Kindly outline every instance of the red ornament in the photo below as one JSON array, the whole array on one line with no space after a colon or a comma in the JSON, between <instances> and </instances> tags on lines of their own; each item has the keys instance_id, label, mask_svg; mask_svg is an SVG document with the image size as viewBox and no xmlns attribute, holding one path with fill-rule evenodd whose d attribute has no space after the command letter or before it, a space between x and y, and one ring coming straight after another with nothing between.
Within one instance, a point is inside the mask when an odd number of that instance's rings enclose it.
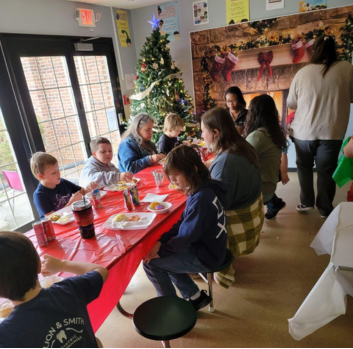
<instances>
[{"instance_id":1,"label":"red ornament","mask_svg":"<svg viewBox=\"0 0 353 349\"><path fill-rule=\"evenodd\" d=\"M147 68L147 64L145 63L141 63L141 72L144 72L142 73L146 72Z\"/></svg>"}]
</instances>

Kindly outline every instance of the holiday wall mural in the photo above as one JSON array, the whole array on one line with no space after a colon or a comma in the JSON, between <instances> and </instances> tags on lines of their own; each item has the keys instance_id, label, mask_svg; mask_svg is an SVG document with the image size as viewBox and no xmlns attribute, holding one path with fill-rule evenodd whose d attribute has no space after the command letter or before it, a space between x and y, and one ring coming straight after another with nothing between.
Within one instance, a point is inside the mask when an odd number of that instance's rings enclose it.
<instances>
[{"instance_id":1,"label":"holiday wall mural","mask_svg":"<svg viewBox=\"0 0 353 349\"><path fill-rule=\"evenodd\" d=\"M282 126L287 127L290 123L294 116L293 111L287 109L286 102L291 82L298 70L310 61L314 42L317 37L324 34L334 36L337 42L340 59L352 61L353 43L353 6L344 7L276 18L260 21L246 23L191 33L191 37L196 114L201 114L205 111L215 106L226 107L224 96L225 91L231 86L238 86L242 91L248 107L250 100L259 94L268 93L273 97L279 111Z\"/></svg>"}]
</instances>

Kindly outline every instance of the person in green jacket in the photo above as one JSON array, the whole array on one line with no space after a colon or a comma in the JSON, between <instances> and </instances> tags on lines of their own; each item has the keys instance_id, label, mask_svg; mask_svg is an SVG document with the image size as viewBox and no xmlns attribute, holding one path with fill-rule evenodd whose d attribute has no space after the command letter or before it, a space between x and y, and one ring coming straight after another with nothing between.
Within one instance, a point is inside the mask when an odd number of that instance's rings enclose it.
<instances>
[{"instance_id":1,"label":"person in green jacket","mask_svg":"<svg viewBox=\"0 0 353 349\"><path fill-rule=\"evenodd\" d=\"M247 141L255 148L259 159L262 179L262 190L264 203L267 207L267 212L265 215L266 220L274 219L279 211L283 209L286 205L284 201L276 196L275 192L279 178L282 151L286 150L287 144L285 134L279 123L279 115L273 98L268 95L264 94L254 98L251 102L248 115L246 121L244 133Z\"/></svg>"}]
</instances>

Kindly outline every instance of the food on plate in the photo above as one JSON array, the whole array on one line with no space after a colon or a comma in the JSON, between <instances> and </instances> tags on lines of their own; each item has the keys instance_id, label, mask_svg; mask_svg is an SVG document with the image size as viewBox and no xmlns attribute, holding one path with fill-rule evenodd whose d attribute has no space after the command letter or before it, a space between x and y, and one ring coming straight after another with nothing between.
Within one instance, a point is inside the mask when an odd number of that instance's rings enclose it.
<instances>
[{"instance_id":1,"label":"food on plate","mask_svg":"<svg viewBox=\"0 0 353 349\"><path fill-rule=\"evenodd\" d=\"M127 217L123 214L118 214L115 218L114 216L113 222L120 222L122 221Z\"/></svg>"},{"instance_id":2,"label":"food on plate","mask_svg":"<svg viewBox=\"0 0 353 349\"><path fill-rule=\"evenodd\" d=\"M1 304L0 305L0 316L1 318L5 318L10 315L13 310L14 306L12 302L9 300L7 300Z\"/></svg>"},{"instance_id":3,"label":"food on plate","mask_svg":"<svg viewBox=\"0 0 353 349\"><path fill-rule=\"evenodd\" d=\"M152 202L149 207L150 209L155 210L162 210L166 208L162 203L156 202Z\"/></svg>"},{"instance_id":4,"label":"food on plate","mask_svg":"<svg viewBox=\"0 0 353 349\"><path fill-rule=\"evenodd\" d=\"M121 185L117 188L119 188L119 190L124 190L128 188L128 186L126 185Z\"/></svg>"},{"instance_id":5,"label":"food on plate","mask_svg":"<svg viewBox=\"0 0 353 349\"><path fill-rule=\"evenodd\" d=\"M49 218L50 220L54 222L58 221L61 217L61 215L53 214L55 215L51 215Z\"/></svg>"},{"instance_id":6,"label":"food on plate","mask_svg":"<svg viewBox=\"0 0 353 349\"><path fill-rule=\"evenodd\" d=\"M155 210L158 205L161 205L161 203L157 202L152 202L149 207L151 208L149 209Z\"/></svg>"},{"instance_id":7,"label":"food on plate","mask_svg":"<svg viewBox=\"0 0 353 349\"><path fill-rule=\"evenodd\" d=\"M136 215L132 215L134 216L127 217L126 220L127 221L132 222L136 222L140 220L141 219L140 216Z\"/></svg>"},{"instance_id":8,"label":"food on plate","mask_svg":"<svg viewBox=\"0 0 353 349\"><path fill-rule=\"evenodd\" d=\"M69 221L70 219L70 217L68 216L63 216L55 222L60 223L65 223Z\"/></svg>"},{"instance_id":9,"label":"food on plate","mask_svg":"<svg viewBox=\"0 0 353 349\"><path fill-rule=\"evenodd\" d=\"M120 184L119 185L127 183L126 181L120 181L116 184Z\"/></svg>"},{"instance_id":10,"label":"food on plate","mask_svg":"<svg viewBox=\"0 0 353 349\"><path fill-rule=\"evenodd\" d=\"M170 183L168 187L168 188L173 189L178 189L178 186L176 184L172 183Z\"/></svg>"},{"instance_id":11,"label":"food on plate","mask_svg":"<svg viewBox=\"0 0 353 349\"><path fill-rule=\"evenodd\" d=\"M133 183L137 183L138 181L138 179L136 178L134 178L132 179Z\"/></svg>"}]
</instances>

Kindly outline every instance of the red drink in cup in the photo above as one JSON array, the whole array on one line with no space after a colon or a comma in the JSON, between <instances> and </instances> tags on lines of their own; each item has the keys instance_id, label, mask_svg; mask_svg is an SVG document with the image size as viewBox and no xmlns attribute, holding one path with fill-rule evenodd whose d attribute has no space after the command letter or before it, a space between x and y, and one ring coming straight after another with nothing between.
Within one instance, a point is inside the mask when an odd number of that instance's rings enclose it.
<instances>
[{"instance_id":1,"label":"red drink in cup","mask_svg":"<svg viewBox=\"0 0 353 349\"><path fill-rule=\"evenodd\" d=\"M82 238L87 239L91 238L95 236L94 224L94 220L92 207L89 201L84 201L83 200L74 202L71 206L75 220L76 224L77 224Z\"/></svg>"}]
</instances>

